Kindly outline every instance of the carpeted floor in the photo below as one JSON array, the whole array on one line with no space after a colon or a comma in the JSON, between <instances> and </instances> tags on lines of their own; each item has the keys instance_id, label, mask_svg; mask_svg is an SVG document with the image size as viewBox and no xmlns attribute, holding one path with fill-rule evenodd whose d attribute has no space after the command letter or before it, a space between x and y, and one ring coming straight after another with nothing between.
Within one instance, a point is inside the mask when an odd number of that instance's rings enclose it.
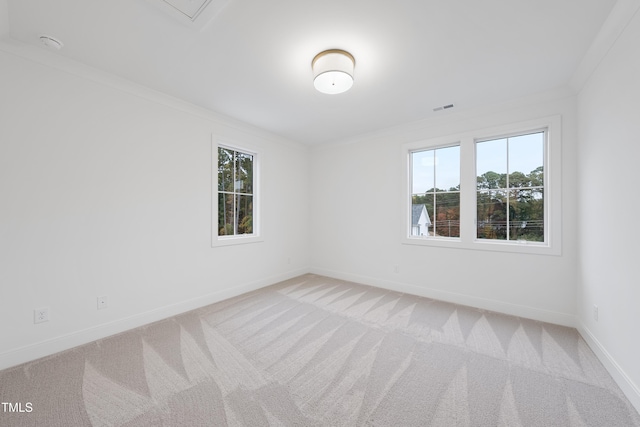
<instances>
[{"instance_id":1,"label":"carpeted floor","mask_svg":"<svg viewBox=\"0 0 640 427\"><path fill-rule=\"evenodd\" d=\"M252 426L608 426L640 426L638 415L578 333L573 329L469 308L313 275L304 276L4 371L0 371L0 401L31 403L31 412L11 413L0 410L0 426Z\"/></svg>"}]
</instances>

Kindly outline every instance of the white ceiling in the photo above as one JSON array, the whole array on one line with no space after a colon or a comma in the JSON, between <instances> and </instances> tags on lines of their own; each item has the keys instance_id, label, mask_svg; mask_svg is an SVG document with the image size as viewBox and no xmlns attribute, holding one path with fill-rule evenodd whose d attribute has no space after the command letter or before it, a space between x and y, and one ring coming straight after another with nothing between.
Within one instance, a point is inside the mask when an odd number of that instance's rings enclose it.
<instances>
[{"instance_id":1,"label":"white ceiling","mask_svg":"<svg viewBox=\"0 0 640 427\"><path fill-rule=\"evenodd\" d=\"M433 116L435 107L455 103L454 111L508 100L566 86L614 5L616 0L295 0L212 0L209 8L217 13L202 13L194 24L176 18L157 5L162 0L8 0L10 38L37 45L40 33L59 37L65 45L59 54L201 106L244 121L296 141L312 144L334 141ZM317 53L330 47L350 51L356 59L355 82L351 91L338 95L317 94L312 85L311 61ZM190 0L175 2L189 5Z\"/></svg>"}]
</instances>

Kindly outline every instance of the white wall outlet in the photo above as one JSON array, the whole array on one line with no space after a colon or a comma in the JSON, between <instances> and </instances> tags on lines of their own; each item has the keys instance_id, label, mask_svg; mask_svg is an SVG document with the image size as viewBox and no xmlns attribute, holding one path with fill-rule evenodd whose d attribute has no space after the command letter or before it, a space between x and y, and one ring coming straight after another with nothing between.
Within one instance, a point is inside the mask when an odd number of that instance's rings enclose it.
<instances>
[{"instance_id":1,"label":"white wall outlet","mask_svg":"<svg viewBox=\"0 0 640 427\"><path fill-rule=\"evenodd\" d=\"M394 273L399 273L399 265L394 265Z\"/></svg>"},{"instance_id":2,"label":"white wall outlet","mask_svg":"<svg viewBox=\"0 0 640 427\"><path fill-rule=\"evenodd\" d=\"M48 322L49 320L49 309L47 308L42 308L38 309L34 309L34 322L35 324L39 323Z\"/></svg>"},{"instance_id":3,"label":"white wall outlet","mask_svg":"<svg viewBox=\"0 0 640 427\"><path fill-rule=\"evenodd\" d=\"M108 306L108 297L106 296L98 296L97 299L97 308L98 310L102 309L106 309Z\"/></svg>"},{"instance_id":4,"label":"white wall outlet","mask_svg":"<svg viewBox=\"0 0 640 427\"><path fill-rule=\"evenodd\" d=\"M593 317L595 321L598 321L599 319L599 311L598 306L594 304L593 307Z\"/></svg>"}]
</instances>

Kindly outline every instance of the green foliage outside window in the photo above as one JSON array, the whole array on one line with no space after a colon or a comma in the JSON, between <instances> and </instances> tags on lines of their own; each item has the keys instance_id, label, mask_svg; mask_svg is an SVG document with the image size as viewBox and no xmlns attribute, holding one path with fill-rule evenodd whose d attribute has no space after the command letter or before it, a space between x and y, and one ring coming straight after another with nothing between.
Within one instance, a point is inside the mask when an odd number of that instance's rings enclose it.
<instances>
[{"instance_id":1,"label":"green foliage outside window","mask_svg":"<svg viewBox=\"0 0 640 427\"><path fill-rule=\"evenodd\" d=\"M545 134L543 131L480 142L476 144L478 173L477 182L477 239L516 240L543 242L545 238L544 221L544 168L541 164L544 158L544 144ZM528 174L522 170L532 169Z\"/></svg>"},{"instance_id":2,"label":"green foliage outside window","mask_svg":"<svg viewBox=\"0 0 640 427\"><path fill-rule=\"evenodd\" d=\"M520 172L515 172L509 175L509 184L507 188L507 174L499 174L491 171L477 177L478 186L477 199L477 237L481 239L544 241L544 204L543 167L541 166L526 175Z\"/></svg>"},{"instance_id":3,"label":"green foliage outside window","mask_svg":"<svg viewBox=\"0 0 640 427\"><path fill-rule=\"evenodd\" d=\"M250 154L219 146L218 151L218 236L253 234L254 196L254 156Z\"/></svg>"},{"instance_id":4,"label":"green foliage outside window","mask_svg":"<svg viewBox=\"0 0 640 427\"><path fill-rule=\"evenodd\" d=\"M429 234L444 237L460 237L460 185L447 190L432 188L420 195L413 195L412 200L412 204L424 204L433 224L429 228ZM434 213L434 205L435 207L435 216Z\"/></svg>"}]
</instances>

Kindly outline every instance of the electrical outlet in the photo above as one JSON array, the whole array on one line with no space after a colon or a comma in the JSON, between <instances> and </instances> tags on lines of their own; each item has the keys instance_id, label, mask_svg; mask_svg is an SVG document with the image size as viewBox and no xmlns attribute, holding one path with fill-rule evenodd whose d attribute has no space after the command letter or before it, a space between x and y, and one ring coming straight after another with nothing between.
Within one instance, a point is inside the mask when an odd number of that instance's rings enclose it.
<instances>
[{"instance_id":1,"label":"electrical outlet","mask_svg":"<svg viewBox=\"0 0 640 427\"><path fill-rule=\"evenodd\" d=\"M97 299L97 308L98 310L102 309L106 309L108 306L108 297L106 296L98 296Z\"/></svg>"},{"instance_id":2,"label":"electrical outlet","mask_svg":"<svg viewBox=\"0 0 640 427\"><path fill-rule=\"evenodd\" d=\"M394 273L399 273L399 267L398 265L394 265Z\"/></svg>"},{"instance_id":3,"label":"electrical outlet","mask_svg":"<svg viewBox=\"0 0 640 427\"><path fill-rule=\"evenodd\" d=\"M596 322L599 320L599 313L598 306L594 304L593 307L593 317Z\"/></svg>"},{"instance_id":4,"label":"electrical outlet","mask_svg":"<svg viewBox=\"0 0 640 427\"><path fill-rule=\"evenodd\" d=\"M39 323L48 322L49 320L49 309L47 308L42 308L38 309L34 309L34 322L35 324Z\"/></svg>"}]
</instances>

